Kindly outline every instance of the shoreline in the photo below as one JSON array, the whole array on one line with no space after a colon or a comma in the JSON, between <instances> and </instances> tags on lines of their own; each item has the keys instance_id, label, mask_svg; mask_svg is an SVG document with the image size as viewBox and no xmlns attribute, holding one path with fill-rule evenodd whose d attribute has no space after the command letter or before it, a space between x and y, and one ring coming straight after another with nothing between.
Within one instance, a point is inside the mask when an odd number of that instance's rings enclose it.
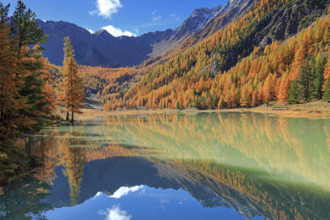
<instances>
[{"instance_id":1,"label":"shoreline","mask_svg":"<svg viewBox=\"0 0 330 220\"><path fill-rule=\"evenodd\" d=\"M302 104L280 105L276 104L269 106L264 105L253 108L244 108L222 109L215 109L199 110L195 108L191 108L182 110L174 109L137 109L125 110L105 111L97 109L82 109L83 115L77 115L77 120L84 120L98 116L104 116L127 115L136 115L167 114L178 113L187 114L210 113L233 112L242 112L240 113L248 112L268 114L273 114L282 117L305 118L330 118L330 103L323 101L317 101L313 102Z\"/></svg>"}]
</instances>

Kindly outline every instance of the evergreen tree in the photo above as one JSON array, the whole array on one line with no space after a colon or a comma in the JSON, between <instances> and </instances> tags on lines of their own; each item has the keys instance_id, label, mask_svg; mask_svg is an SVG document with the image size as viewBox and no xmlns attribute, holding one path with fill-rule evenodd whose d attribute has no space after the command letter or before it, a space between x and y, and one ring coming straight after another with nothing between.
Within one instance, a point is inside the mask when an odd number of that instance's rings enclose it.
<instances>
[{"instance_id":1,"label":"evergreen tree","mask_svg":"<svg viewBox=\"0 0 330 220\"><path fill-rule=\"evenodd\" d=\"M29 117L38 117L42 115L42 114L46 114L51 113L47 110L46 106L50 104L46 99L45 95L42 89L46 83L49 78L45 78L43 70L45 68L44 64L41 60L42 54L43 49L37 46L32 51L27 47L21 48L21 53L25 56L21 61L20 77L24 83L20 84L19 91L20 95L26 98L28 106L23 112L23 114Z\"/></svg>"},{"instance_id":2,"label":"evergreen tree","mask_svg":"<svg viewBox=\"0 0 330 220\"><path fill-rule=\"evenodd\" d=\"M36 130L41 129L41 124L36 122L33 118L39 117L43 114L50 113L44 108L50 104L46 98L42 88L47 82L48 78L44 77L44 67L43 62L41 62L43 48L35 47L32 51L30 48L31 45L44 42L47 38L43 33L42 29L38 25L35 19L35 14L30 9L26 9L26 7L22 1L18 1L17 6L10 20L11 30L11 34L15 41L15 47L18 64L18 71L16 71L16 82L18 89L19 95L23 97L26 101L28 107L20 109L20 113L26 122L30 119L30 124L33 124L32 128Z\"/></svg>"},{"instance_id":3,"label":"evergreen tree","mask_svg":"<svg viewBox=\"0 0 330 220\"><path fill-rule=\"evenodd\" d=\"M291 104L295 104L299 103L299 91L298 84L297 80L294 80L291 85L290 89L289 90L289 101Z\"/></svg>"},{"instance_id":4,"label":"evergreen tree","mask_svg":"<svg viewBox=\"0 0 330 220\"><path fill-rule=\"evenodd\" d=\"M305 60L302 65L300 69L299 76L299 98L305 101L309 101L311 97L311 93L312 87L311 83L312 81L312 71L309 63L308 60Z\"/></svg>"},{"instance_id":5,"label":"evergreen tree","mask_svg":"<svg viewBox=\"0 0 330 220\"><path fill-rule=\"evenodd\" d=\"M330 79L328 79L326 85L324 94L323 99L328 102L330 102Z\"/></svg>"},{"instance_id":6,"label":"evergreen tree","mask_svg":"<svg viewBox=\"0 0 330 220\"><path fill-rule=\"evenodd\" d=\"M316 99L318 100L322 98L322 87L324 83L324 79L323 72L324 72L325 60L321 55L322 54L318 53L315 59L315 65L313 77L313 87L312 98Z\"/></svg>"},{"instance_id":7,"label":"evergreen tree","mask_svg":"<svg viewBox=\"0 0 330 220\"><path fill-rule=\"evenodd\" d=\"M326 84L328 79L330 75L330 56L328 56L327 59L326 64L324 68L323 78L324 80L324 85L322 87L322 91L325 91Z\"/></svg>"},{"instance_id":8,"label":"evergreen tree","mask_svg":"<svg viewBox=\"0 0 330 220\"><path fill-rule=\"evenodd\" d=\"M28 46L34 44L42 43L46 41L47 37L48 36L45 36L41 27L39 27L35 19L36 15L30 9L26 9L26 7L24 3L20 0L17 2L17 6L10 20L11 26L11 31L12 35L16 37L17 57L19 58L21 54L21 50L24 46Z\"/></svg>"}]
</instances>

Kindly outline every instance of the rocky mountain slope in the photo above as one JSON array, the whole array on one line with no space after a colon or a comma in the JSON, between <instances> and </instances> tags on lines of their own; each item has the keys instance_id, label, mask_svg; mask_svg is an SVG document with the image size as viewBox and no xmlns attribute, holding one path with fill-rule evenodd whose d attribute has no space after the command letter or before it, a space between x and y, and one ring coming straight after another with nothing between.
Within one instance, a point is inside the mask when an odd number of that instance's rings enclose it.
<instances>
[{"instance_id":1,"label":"rocky mountain slope","mask_svg":"<svg viewBox=\"0 0 330 220\"><path fill-rule=\"evenodd\" d=\"M148 108L187 108L193 106L199 108L233 108L239 106L256 106L266 102L279 100L280 103L287 102L290 84L299 74L299 69L303 62L315 59L316 54L320 53L319 60L324 59L328 46L329 1L325 0L308 1L302 0L283 1L279 0L259 0L252 9L246 11L244 16L237 19L196 46L185 46L187 50L182 50L163 64L155 67L138 83L120 97L122 101L117 103L113 102L115 94L104 98L112 102L106 102L104 109L111 110L118 108L132 108L144 106ZM289 74L288 86L283 86L280 94L280 85L284 84ZM314 86L315 93L319 98L323 95ZM319 71L325 75L317 79L327 79L327 72ZM326 61L320 61L320 70L323 66ZM321 85L325 82L321 80L317 85ZM312 93L310 86L307 93Z\"/></svg>"},{"instance_id":2,"label":"rocky mountain slope","mask_svg":"<svg viewBox=\"0 0 330 220\"><path fill-rule=\"evenodd\" d=\"M224 7L220 6L211 9L203 8L195 10L190 17L185 20L183 24L174 30L159 31L145 34L138 37L126 37L128 36L115 37L103 30L101 30L93 34L83 28L68 22L60 21L59 22L38 20L39 25L43 28L45 34L49 34L48 41L42 46L46 48L44 55L48 57L49 61L57 65L61 65L63 58L63 38L67 36L71 38L76 54L77 63L84 65L113 67L128 66L136 65L149 58L162 55L170 50L170 53L178 51L192 35L197 34L199 40L204 39L222 28L236 18L242 16L246 12L246 8L250 7L255 0L230 0ZM221 22L217 21L221 18Z\"/></svg>"}]
</instances>

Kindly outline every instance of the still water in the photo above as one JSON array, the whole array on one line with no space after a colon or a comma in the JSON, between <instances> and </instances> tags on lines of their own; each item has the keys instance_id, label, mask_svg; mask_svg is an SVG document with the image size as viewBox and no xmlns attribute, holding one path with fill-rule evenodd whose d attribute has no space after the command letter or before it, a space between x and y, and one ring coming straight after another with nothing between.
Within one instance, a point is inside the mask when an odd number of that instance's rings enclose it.
<instances>
[{"instance_id":1,"label":"still water","mask_svg":"<svg viewBox=\"0 0 330 220\"><path fill-rule=\"evenodd\" d=\"M330 119L306 119L288 118L252 113L210 113L196 115L174 114L101 117L78 123L72 126L48 127L39 135L27 137L19 142L31 154L39 156L45 165L35 171L35 175L22 182L11 185L4 189L4 195L0 196L0 218L7 219L105 219L119 220L152 219L330 219L330 178L329 174L330 126Z\"/></svg>"}]
</instances>

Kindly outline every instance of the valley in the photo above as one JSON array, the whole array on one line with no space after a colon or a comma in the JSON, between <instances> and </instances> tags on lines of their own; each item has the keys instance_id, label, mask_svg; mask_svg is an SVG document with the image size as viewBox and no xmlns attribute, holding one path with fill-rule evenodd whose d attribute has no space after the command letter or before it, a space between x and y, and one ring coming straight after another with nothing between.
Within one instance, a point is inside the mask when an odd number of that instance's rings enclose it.
<instances>
[{"instance_id":1,"label":"valley","mask_svg":"<svg viewBox=\"0 0 330 220\"><path fill-rule=\"evenodd\" d=\"M245 0L193 1L183 0L151 1L101 0L81 1L49 0L24 2L4 0L0 5L0 219L108 219L112 220L151 219L254 219L329 219L330 186L329 181L330 111L330 0Z\"/></svg>"}]
</instances>

